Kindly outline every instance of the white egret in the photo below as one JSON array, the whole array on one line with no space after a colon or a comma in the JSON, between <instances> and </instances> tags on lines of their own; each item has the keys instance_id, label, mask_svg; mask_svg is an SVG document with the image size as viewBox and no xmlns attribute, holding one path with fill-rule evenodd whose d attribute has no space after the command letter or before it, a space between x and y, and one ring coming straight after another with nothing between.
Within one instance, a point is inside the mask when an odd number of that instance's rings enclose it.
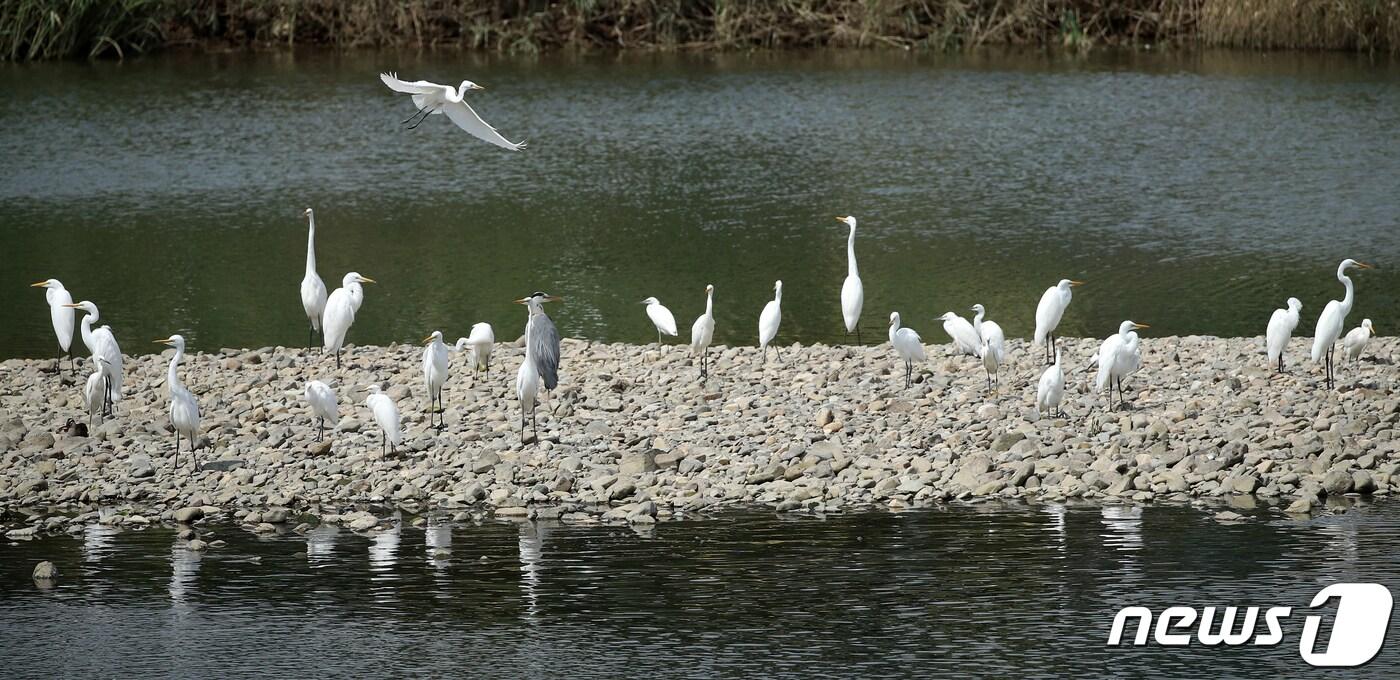
<instances>
[{"instance_id":1,"label":"white egret","mask_svg":"<svg viewBox=\"0 0 1400 680\"><path fill-rule=\"evenodd\" d=\"M170 362L167 374L167 385L170 402L170 420L176 435L176 448L174 462L174 467L178 468L178 460L180 436L184 434L190 444L191 461L196 463L194 456L200 419L199 407L196 399L192 393L182 385L178 375L177 368L185 355L185 340L180 334L174 334L165 339L155 340L154 342L175 347L175 353Z\"/></svg>"},{"instance_id":2,"label":"white egret","mask_svg":"<svg viewBox=\"0 0 1400 680\"><path fill-rule=\"evenodd\" d=\"M528 306L528 317L525 335L525 356L517 376L516 392L521 404L522 442L524 440L525 414L529 413L532 431L536 441L538 436L535 414L536 401L542 384L545 389L553 389L558 383L557 371L560 359L560 337L557 329L542 307L543 302L559 301L563 298L538 291L514 302Z\"/></svg>"},{"instance_id":3,"label":"white egret","mask_svg":"<svg viewBox=\"0 0 1400 680\"><path fill-rule=\"evenodd\" d=\"M85 384L83 394L84 404L89 416L89 425L95 415L100 418L105 402L105 385L103 365L107 360L100 356L95 358L94 367Z\"/></svg>"},{"instance_id":4,"label":"white egret","mask_svg":"<svg viewBox=\"0 0 1400 680\"><path fill-rule=\"evenodd\" d=\"M715 323L713 313L713 297L714 287L711 283L706 285L706 311L693 322L691 333L691 343L690 347L692 356L699 356L701 360L701 379L708 378L707 350L713 339L713 334Z\"/></svg>"},{"instance_id":5,"label":"white egret","mask_svg":"<svg viewBox=\"0 0 1400 680\"><path fill-rule=\"evenodd\" d=\"M1065 377L1063 370L1061 351L1056 350L1054 363L1045 369L1040 378L1038 384L1036 403L1037 413L1062 413L1061 406L1063 398Z\"/></svg>"},{"instance_id":6,"label":"white egret","mask_svg":"<svg viewBox=\"0 0 1400 680\"><path fill-rule=\"evenodd\" d=\"M386 86L395 91L412 95L413 104L418 107L417 113L402 122L409 129L416 128L431 114L444 114L459 127L478 138L509 150L518 151L525 148L527 144L510 142L483 120L465 101L464 97L467 91L486 89L468 80L464 80L455 91L452 87L420 80L411 82L400 80L395 73L381 73L380 77ZM417 117L417 122L407 125Z\"/></svg>"},{"instance_id":7,"label":"white egret","mask_svg":"<svg viewBox=\"0 0 1400 680\"><path fill-rule=\"evenodd\" d=\"M494 340L494 331L490 323L480 322L474 324L468 337L458 339L453 350L459 352L465 349L470 349L473 366L476 371L489 371L489 360L493 350Z\"/></svg>"},{"instance_id":8,"label":"white egret","mask_svg":"<svg viewBox=\"0 0 1400 680\"><path fill-rule=\"evenodd\" d=\"M322 333L324 350L335 352L337 368L341 366L340 351L343 347L346 335L355 318L359 305L363 298L362 283L376 283L373 279L362 276L356 272L349 272L343 278L341 287L332 292L327 301L322 320Z\"/></svg>"},{"instance_id":9,"label":"white egret","mask_svg":"<svg viewBox=\"0 0 1400 680\"><path fill-rule=\"evenodd\" d=\"M1057 284L1046 289L1037 306L1035 317L1036 321L1033 342L1035 346L1045 345L1047 364L1051 361L1055 351L1055 332L1067 307L1072 299L1072 288L1081 285L1085 282L1066 279L1062 279Z\"/></svg>"},{"instance_id":10,"label":"white egret","mask_svg":"<svg viewBox=\"0 0 1400 680\"><path fill-rule=\"evenodd\" d=\"M109 326L92 329L93 323L100 319L100 312L94 303L85 300L78 303L64 306L82 310L86 313L80 324L81 336L95 363L98 356L106 360L100 364L103 371L105 385L103 415L110 416L117 401L121 399L123 376L123 359L120 348Z\"/></svg>"},{"instance_id":11,"label":"white egret","mask_svg":"<svg viewBox=\"0 0 1400 680\"><path fill-rule=\"evenodd\" d=\"M912 378L913 362L917 361L921 362L927 360L921 337L912 328L901 328L901 318L899 312L891 312L889 319L889 339L898 356L904 362L906 370L906 389L912 385Z\"/></svg>"},{"instance_id":12,"label":"white egret","mask_svg":"<svg viewBox=\"0 0 1400 680\"><path fill-rule=\"evenodd\" d=\"M323 441L326 423L328 420L333 428L337 426L339 421L338 398L336 392L324 382L317 380L307 382L304 392L307 402L310 407L312 415L318 421L318 433L316 441Z\"/></svg>"},{"instance_id":13,"label":"white egret","mask_svg":"<svg viewBox=\"0 0 1400 680\"><path fill-rule=\"evenodd\" d=\"M674 316L670 310L660 303L656 297L649 297L640 302L646 306L646 314L656 328L658 335L658 346L662 345L662 335L678 336L677 326Z\"/></svg>"},{"instance_id":14,"label":"white egret","mask_svg":"<svg viewBox=\"0 0 1400 680\"><path fill-rule=\"evenodd\" d=\"M1102 343L1097 357L1098 367L1096 389L1101 392L1108 390L1110 411L1112 407L1112 392L1114 385L1118 388L1120 408L1124 406L1124 396L1122 386L1122 379L1141 368L1141 359L1138 334L1134 330L1150 327L1145 324L1139 324L1130 320L1124 320L1120 325L1118 332L1110 336Z\"/></svg>"},{"instance_id":15,"label":"white egret","mask_svg":"<svg viewBox=\"0 0 1400 680\"><path fill-rule=\"evenodd\" d=\"M1329 390L1334 386L1334 364L1333 355L1335 344L1342 332L1346 317L1353 307L1354 289L1352 281L1345 273L1348 268L1371 269L1370 265L1348 258L1340 263L1337 269L1336 277L1345 286L1345 294L1342 300L1333 300L1328 302L1318 319L1311 354L1311 358L1314 363L1325 361L1326 385Z\"/></svg>"},{"instance_id":16,"label":"white egret","mask_svg":"<svg viewBox=\"0 0 1400 680\"><path fill-rule=\"evenodd\" d=\"M841 294L841 302L843 318L848 336L853 331L857 336L857 344L861 343L859 328L859 319L863 306L864 297L863 284L858 272L854 243L857 221L854 216L839 217L835 220L848 224L849 228L847 247L848 273L843 283Z\"/></svg>"},{"instance_id":17,"label":"white egret","mask_svg":"<svg viewBox=\"0 0 1400 680\"><path fill-rule=\"evenodd\" d=\"M983 338L983 342L979 350L979 355L987 373L988 389L993 390L999 389L999 369L1004 360L1004 347L1000 344L994 344L987 338Z\"/></svg>"},{"instance_id":18,"label":"white egret","mask_svg":"<svg viewBox=\"0 0 1400 680\"><path fill-rule=\"evenodd\" d=\"M426 388L429 399L428 411L430 418L430 427L434 426L433 416L436 412L438 416L437 428L441 430L444 425L441 414L446 410L442 405L441 392L449 376L448 367L448 347L442 342L443 334L439 331L434 331L422 341L426 346L423 353L422 362Z\"/></svg>"},{"instance_id":19,"label":"white egret","mask_svg":"<svg viewBox=\"0 0 1400 680\"><path fill-rule=\"evenodd\" d=\"M764 361L766 364L766 353L769 343L775 339L781 323L782 280L776 280L774 286L774 298L765 305L761 313L759 321L759 339ZM781 362L781 354L775 346L775 353Z\"/></svg>"},{"instance_id":20,"label":"white egret","mask_svg":"<svg viewBox=\"0 0 1400 680\"><path fill-rule=\"evenodd\" d=\"M1269 366L1277 365L1277 373L1284 373L1284 354L1289 339L1299 322L1302 305L1301 301L1294 297L1287 299L1286 308L1276 309L1271 316L1267 327L1266 338L1266 347Z\"/></svg>"},{"instance_id":21,"label":"white egret","mask_svg":"<svg viewBox=\"0 0 1400 680\"><path fill-rule=\"evenodd\" d=\"M1360 326L1348 332L1343 341L1344 360L1352 362L1358 361L1374 332L1373 325L1371 319L1367 318L1362 321Z\"/></svg>"},{"instance_id":22,"label":"white egret","mask_svg":"<svg viewBox=\"0 0 1400 680\"><path fill-rule=\"evenodd\" d=\"M950 311L936 318L943 322L943 328L953 341L956 354L968 354L980 357L981 339L974 326L964 318Z\"/></svg>"},{"instance_id":23,"label":"white egret","mask_svg":"<svg viewBox=\"0 0 1400 680\"><path fill-rule=\"evenodd\" d=\"M45 288L45 297L50 309L51 321L60 349L60 362L64 353L68 354L70 365L70 374L74 370L72 358L71 345L74 334L75 314L72 307L72 297L59 280L50 278L30 285L32 287Z\"/></svg>"},{"instance_id":24,"label":"white egret","mask_svg":"<svg viewBox=\"0 0 1400 680\"><path fill-rule=\"evenodd\" d=\"M387 394L383 394L378 384L368 386L369 393L364 403L371 411L375 421L381 429L382 454L392 453L397 446L402 443L402 435L399 410L393 400Z\"/></svg>"},{"instance_id":25,"label":"white egret","mask_svg":"<svg viewBox=\"0 0 1400 680\"><path fill-rule=\"evenodd\" d=\"M308 348L314 340L314 334L321 331L321 320L327 301L327 288L316 271L315 247L315 221L313 209L307 207L303 214L309 220L305 275L300 286L300 293L302 304L310 325Z\"/></svg>"}]
</instances>

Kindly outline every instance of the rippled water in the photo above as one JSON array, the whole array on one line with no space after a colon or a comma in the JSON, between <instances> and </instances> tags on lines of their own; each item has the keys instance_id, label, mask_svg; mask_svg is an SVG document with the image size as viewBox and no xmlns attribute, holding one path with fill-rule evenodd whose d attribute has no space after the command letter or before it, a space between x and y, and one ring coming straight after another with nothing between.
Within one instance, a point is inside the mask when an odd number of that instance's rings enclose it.
<instances>
[{"instance_id":1,"label":"rippled water","mask_svg":"<svg viewBox=\"0 0 1400 680\"><path fill-rule=\"evenodd\" d=\"M873 52L820 54L503 58L432 52L172 55L120 63L0 64L0 356L47 356L55 351L40 293L23 286L51 275L98 304L129 351L149 351L143 341L180 330L199 349L306 342L297 291L304 259L304 206L318 209L320 273L332 286L352 268L377 279L351 334L351 342L413 341L440 327L452 338L484 319L512 338L525 317L509 300L539 288L567 296L554 313L566 335L643 343L654 336L637 300L656 294L675 311L683 329L702 309L705 283L717 284L717 342L754 343L757 316L777 277L787 282L781 342L844 340L837 300L845 272L844 229L831 216L852 213L861 219L858 247L866 288L865 341L880 341L891 309L930 339L942 339L931 318L982 301L1012 336L1030 333L1033 306L1043 288L1064 276L1088 279L1063 323L1066 334L1105 336L1126 316L1169 334L1259 335L1271 311L1292 294L1304 300L1304 334L1326 301L1341 294L1332 272L1344 256L1390 264L1400 255L1395 177L1400 176L1400 65L1341 55L1096 53L1087 58L999 53L953 56ZM467 76L488 86L473 102L509 137L531 142L521 155L485 146L437 119L408 134L395 128L411 111L374 77L386 69L453 83ZM1400 266L1359 274L1356 319L1400 310Z\"/></svg>"},{"instance_id":2,"label":"rippled water","mask_svg":"<svg viewBox=\"0 0 1400 680\"><path fill-rule=\"evenodd\" d=\"M1400 505L1384 502L1298 523L1261 510L1247 524L1221 525L1209 513L1186 507L962 506L900 514L870 513L820 519L753 512L666 523L640 532L625 527L496 522L405 526L370 537L324 526L302 535L257 538L234 528L213 529L229 545L203 554L190 553L168 528L118 533L95 525L82 535L0 546L0 636L8 673L23 676L167 675L181 677L428 674L464 677L714 677L718 674L802 678L832 673L871 676L968 673L1007 677L1132 675L1296 677L1310 671L1297 654L1302 618L1314 593L1334 581L1368 581L1400 588L1400 565L1394 560ZM1127 605L1293 606L1281 646L1269 648L1108 648L1105 643L1114 612ZM1365 673L1393 677L1400 665L1395 626L1386 645ZM28 574L39 559L52 559L62 573L54 589L39 589Z\"/></svg>"}]
</instances>

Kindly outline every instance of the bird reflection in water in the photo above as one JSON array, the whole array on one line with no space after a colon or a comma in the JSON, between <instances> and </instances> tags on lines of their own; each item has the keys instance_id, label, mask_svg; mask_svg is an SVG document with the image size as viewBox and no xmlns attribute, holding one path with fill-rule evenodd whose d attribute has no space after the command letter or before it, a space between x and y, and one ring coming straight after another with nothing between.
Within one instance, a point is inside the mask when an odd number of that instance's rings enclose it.
<instances>
[{"instance_id":1,"label":"bird reflection in water","mask_svg":"<svg viewBox=\"0 0 1400 680\"><path fill-rule=\"evenodd\" d=\"M306 555L308 563L314 567L325 567L331 563L340 531L339 526L327 525L321 525L307 532L306 537Z\"/></svg>"}]
</instances>

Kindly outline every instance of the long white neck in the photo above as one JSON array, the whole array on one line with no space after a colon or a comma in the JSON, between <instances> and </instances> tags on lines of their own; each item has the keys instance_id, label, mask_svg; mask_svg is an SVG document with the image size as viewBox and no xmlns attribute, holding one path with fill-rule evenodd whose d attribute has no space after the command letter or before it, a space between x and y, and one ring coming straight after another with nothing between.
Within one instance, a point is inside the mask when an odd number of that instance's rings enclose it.
<instances>
[{"instance_id":1,"label":"long white neck","mask_svg":"<svg viewBox=\"0 0 1400 680\"><path fill-rule=\"evenodd\" d=\"M306 274L314 277L316 265L314 245L315 229L314 213L308 216L309 220L308 240L307 245Z\"/></svg>"},{"instance_id":2,"label":"long white neck","mask_svg":"<svg viewBox=\"0 0 1400 680\"><path fill-rule=\"evenodd\" d=\"M707 294L706 310L705 315L712 317L713 315L713 292L709 291Z\"/></svg>"},{"instance_id":3,"label":"long white neck","mask_svg":"<svg viewBox=\"0 0 1400 680\"><path fill-rule=\"evenodd\" d=\"M782 296L782 289L778 288L775 293L774 301L780 303Z\"/></svg>"},{"instance_id":4,"label":"long white neck","mask_svg":"<svg viewBox=\"0 0 1400 680\"><path fill-rule=\"evenodd\" d=\"M975 330L976 330L980 333L980 328L985 314L985 310L979 311L976 314L972 324Z\"/></svg>"},{"instance_id":5,"label":"long white neck","mask_svg":"<svg viewBox=\"0 0 1400 680\"><path fill-rule=\"evenodd\" d=\"M184 354L184 349L180 347L176 347L176 352L169 365L167 377L167 383L172 395L181 385L177 372L177 367L183 358Z\"/></svg>"},{"instance_id":6,"label":"long white neck","mask_svg":"<svg viewBox=\"0 0 1400 680\"><path fill-rule=\"evenodd\" d=\"M96 314L85 314L81 323L81 335L85 344L91 352L96 352L95 343L92 334L92 326L94 321L98 318Z\"/></svg>"},{"instance_id":7,"label":"long white neck","mask_svg":"<svg viewBox=\"0 0 1400 680\"><path fill-rule=\"evenodd\" d=\"M1352 280L1339 269L1338 278L1343 284L1346 292L1341 304L1344 313L1349 312L1353 306L1354 296L1354 290Z\"/></svg>"},{"instance_id":8,"label":"long white neck","mask_svg":"<svg viewBox=\"0 0 1400 680\"><path fill-rule=\"evenodd\" d=\"M848 254L848 277L858 277L858 270L854 247L854 241L856 228L852 225L848 237L848 244L847 248Z\"/></svg>"}]
</instances>

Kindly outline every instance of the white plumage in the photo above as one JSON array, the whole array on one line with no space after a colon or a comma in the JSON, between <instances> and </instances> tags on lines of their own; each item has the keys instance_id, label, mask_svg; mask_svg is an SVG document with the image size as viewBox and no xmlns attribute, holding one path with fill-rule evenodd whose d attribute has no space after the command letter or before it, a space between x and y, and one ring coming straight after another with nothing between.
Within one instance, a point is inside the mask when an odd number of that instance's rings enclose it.
<instances>
[{"instance_id":1,"label":"white plumage","mask_svg":"<svg viewBox=\"0 0 1400 680\"><path fill-rule=\"evenodd\" d=\"M1138 335L1135 330L1149 326L1126 320L1120 324L1118 332L1110 336L1102 343L1097 357L1098 369L1096 380L1096 389L1101 392L1108 390L1111 408L1113 386L1117 385L1120 395L1120 405L1122 401L1122 380L1140 368L1141 360Z\"/></svg>"},{"instance_id":2,"label":"white plumage","mask_svg":"<svg viewBox=\"0 0 1400 680\"><path fill-rule=\"evenodd\" d=\"M185 341L181 335L175 334L165 339L154 342L174 346L175 353L170 362L167 374L167 384L170 402L170 420L176 435L176 447L174 463L178 468L179 441L182 434L189 441L192 461L200 419L198 404L193 394L183 386L179 379L177 369L184 356L185 350Z\"/></svg>"},{"instance_id":3,"label":"white plumage","mask_svg":"<svg viewBox=\"0 0 1400 680\"><path fill-rule=\"evenodd\" d=\"M889 319L889 339L898 356L904 362L906 370L906 388L912 384L913 362L927 360L921 338L917 332L910 328L901 328L901 318L898 312L891 312Z\"/></svg>"},{"instance_id":4,"label":"white plumage","mask_svg":"<svg viewBox=\"0 0 1400 680\"><path fill-rule=\"evenodd\" d=\"M382 452L392 452L402 441L402 433L400 427L400 415L397 405L387 394L382 393L380 386L376 384L368 386L369 392L364 404L371 410L373 418L381 430L382 438Z\"/></svg>"},{"instance_id":5,"label":"white plumage","mask_svg":"<svg viewBox=\"0 0 1400 680\"><path fill-rule=\"evenodd\" d=\"M328 420L333 428L338 425L339 420L338 399L336 392L324 382L317 380L307 382L304 393L312 415L318 422L318 441L324 438L325 425Z\"/></svg>"},{"instance_id":6,"label":"white plumage","mask_svg":"<svg viewBox=\"0 0 1400 680\"><path fill-rule=\"evenodd\" d=\"M323 345L325 350L335 353L338 369L340 366L340 351L344 344L347 333L353 323L363 297L362 283L374 283L373 279L362 276L356 272L349 272L342 278L342 286L330 294L326 304L322 320Z\"/></svg>"},{"instance_id":7,"label":"white plumage","mask_svg":"<svg viewBox=\"0 0 1400 680\"><path fill-rule=\"evenodd\" d=\"M857 221L854 216L835 218L849 226L849 231L847 243L848 273L843 283L841 294L841 302L843 318L847 333L857 333L859 343L859 335L858 326L864 300L863 285L858 270L854 247L854 243Z\"/></svg>"},{"instance_id":8,"label":"white plumage","mask_svg":"<svg viewBox=\"0 0 1400 680\"><path fill-rule=\"evenodd\" d=\"M1345 273L1348 268L1370 269L1371 266L1349 258L1339 264L1336 274L1337 279L1344 285L1345 294L1343 299L1329 301L1322 312L1317 323L1311 353L1312 362L1326 362L1325 374L1327 387L1332 388L1334 376L1332 354L1336 342L1341 335L1347 316L1353 307L1354 299L1354 287L1352 281Z\"/></svg>"},{"instance_id":9,"label":"white plumage","mask_svg":"<svg viewBox=\"0 0 1400 680\"><path fill-rule=\"evenodd\" d=\"M90 425L94 416L100 416L104 405L104 373L102 365L106 360L101 357L96 357L93 371L88 377L85 384L83 394L84 404L89 417Z\"/></svg>"},{"instance_id":10,"label":"white plumage","mask_svg":"<svg viewBox=\"0 0 1400 680\"><path fill-rule=\"evenodd\" d=\"M488 370L495 339L493 327L489 323L480 322L474 324L468 338L458 338L456 350L461 351L464 347L470 349L473 365L476 370Z\"/></svg>"},{"instance_id":11,"label":"white plumage","mask_svg":"<svg viewBox=\"0 0 1400 680\"><path fill-rule=\"evenodd\" d=\"M1277 366L1278 372L1283 372L1284 368L1283 356L1290 337L1299 323L1302 304L1297 298L1291 297L1287 300L1285 308L1276 309L1271 316L1267 327L1266 338L1266 349L1268 357L1269 366Z\"/></svg>"},{"instance_id":12,"label":"white plumage","mask_svg":"<svg viewBox=\"0 0 1400 680\"><path fill-rule=\"evenodd\" d=\"M658 335L658 346L662 341L662 335L677 336L678 332L676 321L671 311L660 303L656 297L648 297L641 302L646 305L646 314L656 328Z\"/></svg>"},{"instance_id":13,"label":"white plumage","mask_svg":"<svg viewBox=\"0 0 1400 680\"><path fill-rule=\"evenodd\" d=\"M764 361L766 361L766 351L769 344L776 338L781 322L781 312L782 280L777 280L774 285L774 299L765 304L759 319L759 339Z\"/></svg>"},{"instance_id":14,"label":"white plumage","mask_svg":"<svg viewBox=\"0 0 1400 680\"><path fill-rule=\"evenodd\" d=\"M979 353L988 377L988 389L994 389L999 387L999 369L1004 360L1004 348L1002 344L991 342L988 338L984 338Z\"/></svg>"},{"instance_id":15,"label":"white plumage","mask_svg":"<svg viewBox=\"0 0 1400 680\"><path fill-rule=\"evenodd\" d=\"M100 312L94 303L85 300L68 306L77 309L82 309L85 313L80 325L82 339L96 365L101 365L106 387L104 413L110 413L116 402L121 399L123 378L123 357L119 346L109 326L92 329L93 323L100 319ZM104 361L96 362L100 356Z\"/></svg>"},{"instance_id":16,"label":"white plumage","mask_svg":"<svg viewBox=\"0 0 1400 680\"><path fill-rule=\"evenodd\" d=\"M706 311L694 321L691 331L691 343L690 348L692 356L701 356L701 378L707 377L708 373L707 360L707 348L712 342L715 323L713 313L713 299L714 285L706 285Z\"/></svg>"},{"instance_id":17,"label":"white plumage","mask_svg":"<svg viewBox=\"0 0 1400 680\"><path fill-rule=\"evenodd\" d=\"M943 328L952 340L957 353L980 356L981 339L975 328L964 318L950 311L937 318L943 322Z\"/></svg>"},{"instance_id":18,"label":"white plumage","mask_svg":"<svg viewBox=\"0 0 1400 680\"><path fill-rule=\"evenodd\" d=\"M1053 352L1054 333L1072 299L1072 288L1083 284L1083 282L1062 278L1057 284L1046 289L1037 304L1033 342L1034 346L1047 345L1047 359Z\"/></svg>"},{"instance_id":19,"label":"white plumage","mask_svg":"<svg viewBox=\"0 0 1400 680\"><path fill-rule=\"evenodd\" d=\"M439 331L433 331L424 341L425 347L422 357L422 362L425 385L430 401L428 410L430 418L430 428L433 424L434 415L438 414L439 420L443 409L441 395L443 387L449 376L449 348L442 342L443 334Z\"/></svg>"},{"instance_id":20,"label":"white plumage","mask_svg":"<svg viewBox=\"0 0 1400 680\"><path fill-rule=\"evenodd\" d=\"M316 272L315 244L315 221L313 209L307 207L303 214L308 220L308 235L305 274L300 286L300 297L313 334L321 330L321 320L327 301L327 290L325 284Z\"/></svg>"},{"instance_id":21,"label":"white plumage","mask_svg":"<svg viewBox=\"0 0 1400 680\"><path fill-rule=\"evenodd\" d=\"M30 285L45 288L45 298L50 310L52 326L62 353L70 352L74 331L75 313L72 306L72 297L60 281L51 278Z\"/></svg>"},{"instance_id":22,"label":"white plumage","mask_svg":"<svg viewBox=\"0 0 1400 680\"><path fill-rule=\"evenodd\" d=\"M1374 330L1371 319L1367 318L1362 321L1360 326L1351 330L1343 340L1343 354L1345 360L1355 362L1359 359L1373 334Z\"/></svg>"},{"instance_id":23,"label":"white plumage","mask_svg":"<svg viewBox=\"0 0 1400 680\"><path fill-rule=\"evenodd\" d=\"M1037 412L1042 413L1059 412L1064 392L1064 377L1061 353L1057 351L1054 363L1045 370L1039 378L1036 404Z\"/></svg>"},{"instance_id":24,"label":"white plumage","mask_svg":"<svg viewBox=\"0 0 1400 680\"><path fill-rule=\"evenodd\" d=\"M976 313L972 325L982 344L989 344L995 347L1000 358L1004 358L1005 352L1005 338L1003 330L996 322L985 319L986 314L984 305L976 304L970 309Z\"/></svg>"},{"instance_id":25,"label":"white plumage","mask_svg":"<svg viewBox=\"0 0 1400 680\"><path fill-rule=\"evenodd\" d=\"M419 110L411 120L421 114L424 118L433 114L444 114L459 127L478 138L509 150L518 151L525 148L527 144L510 142L483 120L464 100L465 93L470 90L481 90L485 88L465 79L456 90L448 86L421 80L410 82L400 80L395 73L382 73L379 78L393 91L410 94L415 105ZM421 121L410 127L416 127Z\"/></svg>"}]
</instances>

